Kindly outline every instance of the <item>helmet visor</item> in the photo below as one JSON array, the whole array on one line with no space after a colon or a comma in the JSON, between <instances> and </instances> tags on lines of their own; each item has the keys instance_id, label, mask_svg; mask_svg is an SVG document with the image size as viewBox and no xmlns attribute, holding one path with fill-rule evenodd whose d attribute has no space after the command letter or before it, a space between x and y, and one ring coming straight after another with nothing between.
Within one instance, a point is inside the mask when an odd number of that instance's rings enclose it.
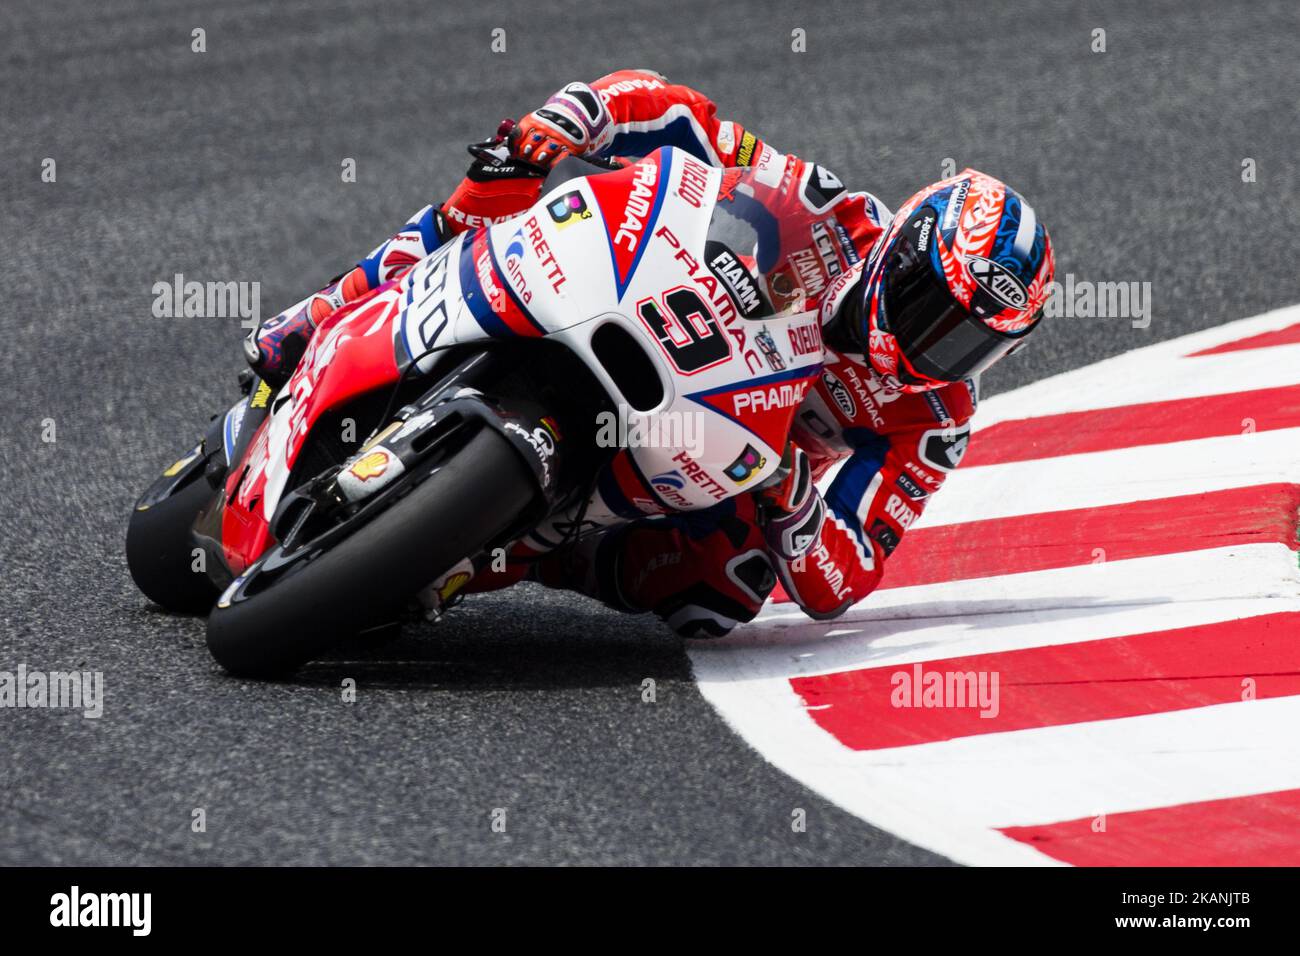
<instances>
[{"instance_id":1,"label":"helmet visor","mask_svg":"<svg viewBox=\"0 0 1300 956\"><path fill-rule=\"evenodd\" d=\"M895 243L885 270L883 296L885 326L898 342L901 353L913 371L925 379L953 383L983 371L1018 345L1033 325L1014 335L998 333L956 300L942 277L931 264L929 252L918 247L918 242L938 241L933 235L937 226L935 212L926 206L914 216ZM930 227L927 231L922 227L928 218Z\"/></svg>"}]
</instances>

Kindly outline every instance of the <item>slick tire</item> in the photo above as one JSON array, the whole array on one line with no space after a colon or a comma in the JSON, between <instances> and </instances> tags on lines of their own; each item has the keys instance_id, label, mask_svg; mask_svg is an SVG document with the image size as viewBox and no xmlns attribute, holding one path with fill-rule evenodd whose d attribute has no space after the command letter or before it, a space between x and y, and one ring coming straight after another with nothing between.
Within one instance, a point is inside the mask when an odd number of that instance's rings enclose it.
<instances>
[{"instance_id":1,"label":"slick tire","mask_svg":"<svg viewBox=\"0 0 1300 956\"><path fill-rule=\"evenodd\" d=\"M537 493L535 481L517 450L499 433L485 427L451 460L386 511L298 571L229 606L214 608L207 623L207 646L218 663L232 675L267 679L286 675L354 633L381 612L400 605L457 562L478 552L508 529L533 505Z\"/></svg>"},{"instance_id":2,"label":"slick tire","mask_svg":"<svg viewBox=\"0 0 1300 956\"><path fill-rule=\"evenodd\" d=\"M136 585L151 601L169 611L198 614L206 613L213 605L220 593L205 572L193 570L195 545L190 531L198 514L216 493L200 473L174 494L142 511L133 510L127 527L126 552L128 568Z\"/></svg>"}]
</instances>

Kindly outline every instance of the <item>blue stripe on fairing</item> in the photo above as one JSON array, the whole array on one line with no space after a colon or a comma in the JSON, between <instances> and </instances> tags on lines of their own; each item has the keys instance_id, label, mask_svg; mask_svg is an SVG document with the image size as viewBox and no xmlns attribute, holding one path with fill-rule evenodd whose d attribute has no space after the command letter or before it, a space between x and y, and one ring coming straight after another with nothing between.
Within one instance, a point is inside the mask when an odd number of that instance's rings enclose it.
<instances>
[{"instance_id":1,"label":"blue stripe on fairing","mask_svg":"<svg viewBox=\"0 0 1300 956\"><path fill-rule=\"evenodd\" d=\"M463 299L481 328L490 336L502 338L515 335L506 323L497 315L488 302L486 294L479 282L474 264L472 251L473 241L473 234L467 234L463 241L459 262L459 274Z\"/></svg>"}]
</instances>

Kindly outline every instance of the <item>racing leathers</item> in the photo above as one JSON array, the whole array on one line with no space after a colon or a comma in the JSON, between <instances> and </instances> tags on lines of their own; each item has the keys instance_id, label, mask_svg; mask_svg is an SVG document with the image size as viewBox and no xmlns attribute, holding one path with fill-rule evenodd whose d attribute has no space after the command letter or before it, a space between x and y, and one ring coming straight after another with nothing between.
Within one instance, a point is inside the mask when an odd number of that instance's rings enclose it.
<instances>
[{"instance_id":1,"label":"racing leathers","mask_svg":"<svg viewBox=\"0 0 1300 956\"><path fill-rule=\"evenodd\" d=\"M796 411L791 450L807 458L791 470L790 481L799 482L801 470L818 479L840 462L839 470L823 494L808 488L786 495L801 501L795 531L773 536L771 527L790 515L771 512L771 493L731 497L704 511L672 513L671 489L651 486L621 451L596 486L606 529L546 554L557 541L535 534L517 545L507 564L456 570L454 587L487 591L527 578L591 595L624 611L653 611L686 637L718 636L755 616L779 580L788 596L814 619L834 618L879 586L889 556L964 453L978 387L973 379L914 394L888 388L836 321L861 298L853 295L871 249L890 221L890 212L871 194L848 191L831 171L775 149L739 124L718 119L715 105L701 94L646 70L621 70L593 82L565 88L598 97L607 115L567 147L588 156L642 158L665 146L677 147L707 165L724 168L717 199L760 228L777 230L779 252L771 262L751 264L772 308L818 312L824 342L804 342L803 347L825 349L824 368ZM476 162L450 198L438 208L427 206L350 271L318 293L267 323L249 341L250 362L270 369L285 343L343 304L400 275L456 233L506 220L526 210L542 194L542 169L507 149L509 123L503 125L497 162ZM563 135L529 135L554 155L566 151ZM757 362L762 342L752 343Z\"/></svg>"}]
</instances>

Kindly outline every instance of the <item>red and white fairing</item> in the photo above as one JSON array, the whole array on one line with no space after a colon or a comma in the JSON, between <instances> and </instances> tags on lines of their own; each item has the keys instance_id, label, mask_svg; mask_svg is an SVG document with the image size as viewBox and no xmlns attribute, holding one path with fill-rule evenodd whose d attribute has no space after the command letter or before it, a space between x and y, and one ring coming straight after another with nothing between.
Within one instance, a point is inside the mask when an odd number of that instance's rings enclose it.
<instances>
[{"instance_id":1,"label":"red and white fairing","mask_svg":"<svg viewBox=\"0 0 1300 956\"><path fill-rule=\"evenodd\" d=\"M761 484L778 466L796 410L823 365L819 320L815 310L749 320L705 262L705 241L723 172L667 147L620 171L567 182L550 191L519 218L462 236L415 267L398 286L410 301L398 319L403 346L414 356L434 347L503 335L546 336L562 341L583 358L620 407L618 436L644 486L641 497L628 496L644 513L702 509ZM636 337L656 368L664 398L652 408L637 410L592 351L591 337L607 323L616 323ZM680 444L662 439L680 435Z\"/></svg>"},{"instance_id":2,"label":"red and white fairing","mask_svg":"<svg viewBox=\"0 0 1300 956\"><path fill-rule=\"evenodd\" d=\"M323 413L365 392L394 383L410 360L426 371L434 363L433 349L501 337L551 337L580 355L620 409L612 440L623 447L612 466L627 500L644 514L703 509L759 486L779 465L796 410L823 366L820 326L815 310L748 320L705 260L705 243L723 172L672 148L664 148L620 171L564 182L515 219L459 236L415 265L406 275L340 310L322 324L285 390L276 397L243 462L228 478L222 533L227 559L236 574L253 562L269 544L269 525L307 433ZM621 326L640 344L660 379L664 397L651 408L637 409L597 358L591 336L610 322ZM600 525L618 518L597 495L587 517Z\"/></svg>"}]
</instances>

